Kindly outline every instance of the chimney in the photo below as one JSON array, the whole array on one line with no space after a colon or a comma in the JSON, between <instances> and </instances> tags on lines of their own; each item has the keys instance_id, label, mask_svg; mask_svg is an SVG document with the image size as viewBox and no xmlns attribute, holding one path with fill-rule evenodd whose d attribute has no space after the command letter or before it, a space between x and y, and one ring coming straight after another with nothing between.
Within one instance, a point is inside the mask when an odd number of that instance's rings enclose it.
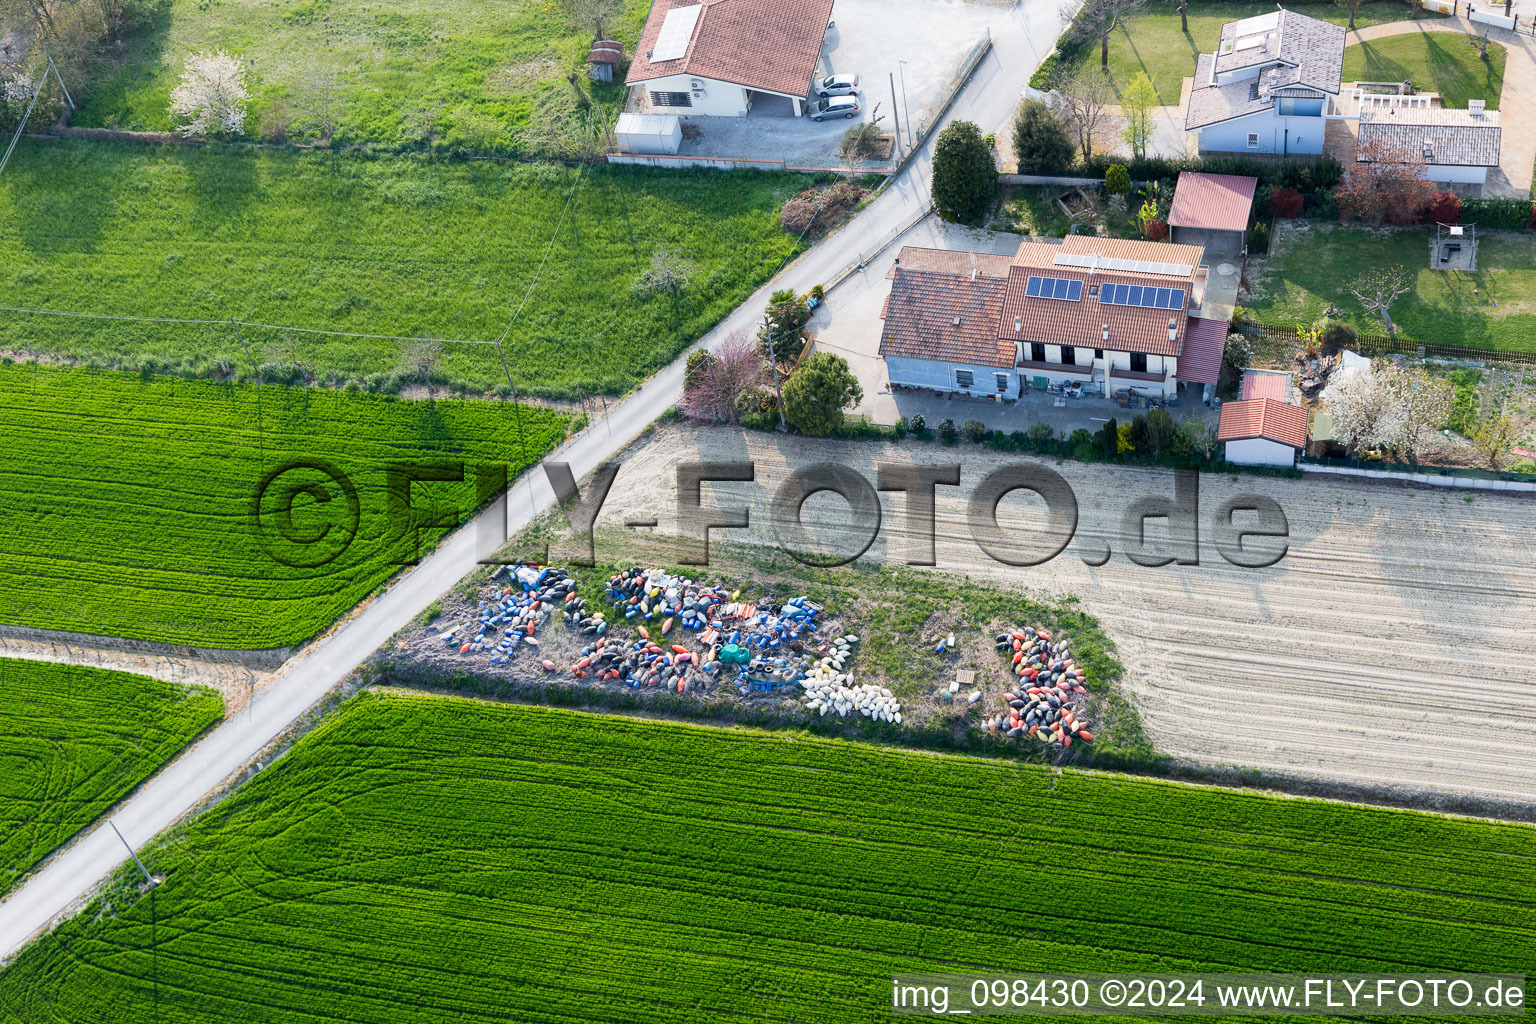
<instances>
[{"instance_id":1,"label":"chimney","mask_svg":"<svg viewBox=\"0 0 1536 1024\"><path fill-rule=\"evenodd\" d=\"M1107 345L1109 338L1109 328L1106 322L1102 328L1102 341Z\"/></svg>"},{"instance_id":2,"label":"chimney","mask_svg":"<svg viewBox=\"0 0 1536 1024\"><path fill-rule=\"evenodd\" d=\"M1175 343L1177 339L1177 321L1171 318L1168 323L1168 337L1170 343Z\"/></svg>"},{"instance_id":3,"label":"chimney","mask_svg":"<svg viewBox=\"0 0 1536 1024\"><path fill-rule=\"evenodd\" d=\"M1425 139L1423 143L1423 157L1428 162L1433 161L1434 151L1433 139Z\"/></svg>"},{"instance_id":4,"label":"chimney","mask_svg":"<svg viewBox=\"0 0 1536 1024\"><path fill-rule=\"evenodd\" d=\"M978 273L978 268L973 267L971 275L971 281L975 281L977 277Z\"/></svg>"},{"instance_id":5,"label":"chimney","mask_svg":"<svg viewBox=\"0 0 1536 1024\"><path fill-rule=\"evenodd\" d=\"M952 318L952 324L955 326L959 326L961 323L961 317L957 315Z\"/></svg>"},{"instance_id":6,"label":"chimney","mask_svg":"<svg viewBox=\"0 0 1536 1024\"><path fill-rule=\"evenodd\" d=\"M1486 107L1486 100L1469 100L1467 108L1470 116L1477 119L1482 119L1484 115Z\"/></svg>"}]
</instances>

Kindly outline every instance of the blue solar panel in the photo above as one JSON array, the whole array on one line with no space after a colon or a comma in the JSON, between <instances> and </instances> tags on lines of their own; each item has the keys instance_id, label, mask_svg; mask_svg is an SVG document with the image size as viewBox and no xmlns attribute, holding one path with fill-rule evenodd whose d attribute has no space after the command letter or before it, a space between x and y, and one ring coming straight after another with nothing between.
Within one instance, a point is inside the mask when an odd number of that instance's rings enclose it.
<instances>
[{"instance_id":1,"label":"blue solar panel","mask_svg":"<svg viewBox=\"0 0 1536 1024\"><path fill-rule=\"evenodd\" d=\"M1129 286L1121 284L1104 284L1101 289L1100 302L1108 304L1138 306L1147 308L1176 309L1184 308L1185 290L1144 286Z\"/></svg>"},{"instance_id":2,"label":"blue solar panel","mask_svg":"<svg viewBox=\"0 0 1536 1024\"><path fill-rule=\"evenodd\" d=\"M1082 293L1082 282L1077 280L1060 279L1033 275L1028 278L1026 296L1076 301L1080 301Z\"/></svg>"}]
</instances>

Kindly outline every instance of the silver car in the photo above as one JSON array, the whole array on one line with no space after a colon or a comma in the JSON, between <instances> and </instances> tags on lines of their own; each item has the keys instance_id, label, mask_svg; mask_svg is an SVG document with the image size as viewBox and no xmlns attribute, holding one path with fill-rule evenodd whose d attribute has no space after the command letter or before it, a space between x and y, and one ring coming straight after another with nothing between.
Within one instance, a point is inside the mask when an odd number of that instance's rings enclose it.
<instances>
[{"instance_id":1,"label":"silver car","mask_svg":"<svg viewBox=\"0 0 1536 1024\"><path fill-rule=\"evenodd\" d=\"M815 86L815 94L821 97L853 95L858 93L861 83L858 74L844 74L825 77L817 82Z\"/></svg>"},{"instance_id":2,"label":"silver car","mask_svg":"<svg viewBox=\"0 0 1536 1024\"><path fill-rule=\"evenodd\" d=\"M811 120L820 122L826 119L839 116L851 119L857 116L861 108L856 96L836 96L819 100L811 104L807 111L807 115Z\"/></svg>"}]
</instances>

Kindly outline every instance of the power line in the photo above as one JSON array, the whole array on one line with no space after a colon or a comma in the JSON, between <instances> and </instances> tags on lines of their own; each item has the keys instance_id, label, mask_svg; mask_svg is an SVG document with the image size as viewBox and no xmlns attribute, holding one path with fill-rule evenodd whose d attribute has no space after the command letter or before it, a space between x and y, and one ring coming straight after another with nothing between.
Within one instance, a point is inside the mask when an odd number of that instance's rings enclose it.
<instances>
[{"instance_id":1,"label":"power line","mask_svg":"<svg viewBox=\"0 0 1536 1024\"><path fill-rule=\"evenodd\" d=\"M573 184L566 203L543 257L518 307L495 342L499 346L517 320L536 286L562 230L564 221L569 211L585 171L585 166L579 169L576 180Z\"/></svg>"}]
</instances>

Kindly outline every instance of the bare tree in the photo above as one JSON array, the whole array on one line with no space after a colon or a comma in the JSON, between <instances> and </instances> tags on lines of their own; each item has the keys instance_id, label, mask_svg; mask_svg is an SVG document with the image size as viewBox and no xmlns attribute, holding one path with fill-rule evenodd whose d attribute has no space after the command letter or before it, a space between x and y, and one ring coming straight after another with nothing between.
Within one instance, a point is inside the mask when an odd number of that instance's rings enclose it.
<instances>
[{"instance_id":1,"label":"bare tree","mask_svg":"<svg viewBox=\"0 0 1536 1024\"><path fill-rule=\"evenodd\" d=\"M328 145L337 131L344 106L340 77L333 69L319 68L310 73L302 82L294 103L298 116L295 120L300 128L317 136Z\"/></svg>"},{"instance_id":2,"label":"bare tree","mask_svg":"<svg viewBox=\"0 0 1536 1024\"><path fill-rule=\"evenodd\" d=\"M634 288L638 293L647 294L659 292L673 294L680 292L686 287L694 272L694 265L675 249L666 245L659 245L653 251L649 267L642 273Z\"/></svg>"},{"instance_id":3,"label":"bare tree","mask_svg":"<svg viewBox=\"0 0 1536 1024\"><path fill-rule=\"evenodd\" d=\"M1111 120L1106 110L1113 96L1107 75L1096 69L1084 68L1062 86L1059 93L1058 115L1068 130L1075 135L1084 160L1091 158L1094 135L1108 128Z\"/></svg>"},{"instance_id":4,"label":"bare tree","mask_svg":"<svg viewBox=\"0 0 1536 1024\"><path fill-rule=\"evenodd\" d=\"M1395 326L1388 311L1395 300L1412 289L1414 283L1403 266L1397 266L1375 267L1365 270L1348 286L1350 291L1368 312L1376 313L1382 318L1389 334L1395 334Z\"/></svg>"},{"instance_id":5,"label":"bare tree","mask_svg":"<svg viewBox=\"0 0 1536 1024\"><path fill-rule=\"evenodd\" d=\"M1188 0L1178 0L1177 9L1181 17L1181 32L1187 35L1189 34L1187 16Z\"/></svg>"},{"instance_id":6,"label":"bare tree","mask_svg":"<svg viewBox=\"0 0 1536 1024\"><path fill-rule=\"evenodd\" d=\"M1353 31L1357 28L1355 22L1356 16L1364 1L1365 0L1336 0L1336 2L1348 12L1349 20L1348 19L1347 31Z\"/></svg>"},{"instance_id":7,"label":"bare tree","mask_svg":"<svg viewBox=\"0 0 1536 1024\"><path fill-rule=\"evenodd\" d=\"M419 376L427 389L429 398L433 397L433 385L432 376L442 355L442 349L439 342L426 338L419 338L404 345L402 349L402 363L406 372Z\"/></svg>"},{"instance_id":8,"label":"bare tree","mask_svg":"<svg viewBox=\"0 0 1536 1024\"><path fill-rule=\"evenodd\" d=\"M1511 452L1518 434L1517 426L1513 418L1502 412L1495 412L1479 418L1471 432L1470 439L1474 447L1487 462L1490 469L1497 470L1502 462Z\"/></svg>"},{"instance_id":9,"label":"bare tree","mask_svg":"<svg viewBox=\"0 0 1536 1024\"><path fill-rule=\"evenodd\" d=\"M1067 24L1066 33L1069 40L1080 43L1095 39L1099 40L1101 51L1101 70L1107 71L1110 35L1122 20L1138 12L1146 6L1147 0L1086 0L1075 16L1064 10L1062 17Z\"/></svg>"},{"instance_id":10,"label":"bare tree","mask_svg":"<svg viewBox=\"0 0 1536 1024\"><path fill-rule=\"evenodd\" d=\"M618 16L621 10L621 0L556 0L559 9L564 15L569 26L574 29L589 28L593 33L593 39L607 38L607 28Z\"/></svg>"}]
</instances>

